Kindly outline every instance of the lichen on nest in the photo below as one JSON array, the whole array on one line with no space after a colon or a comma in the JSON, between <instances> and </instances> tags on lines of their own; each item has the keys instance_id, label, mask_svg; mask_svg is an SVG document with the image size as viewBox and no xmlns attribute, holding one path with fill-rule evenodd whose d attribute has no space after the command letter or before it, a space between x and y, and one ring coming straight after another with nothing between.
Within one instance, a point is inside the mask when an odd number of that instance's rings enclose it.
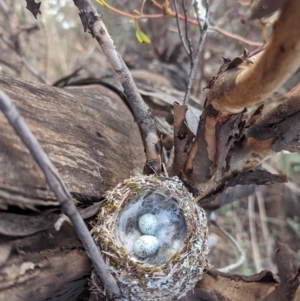
<instances>
[{"instance_id":1,"label":"lichen on nest","mask_svg":"<svg viewBox=\"0 0 300 301\"><path fill-rule=\"evenodd\" d=\"M192 196L177 177L171 178L159 178L155 176L136 176L118 184L115 188L105 194L106 202L102 207L92 231L95 240L99 246L111 272L115 276L123 294L127 300L170 300L179 298L195 287L196 283L202 278L202 273L206 266L206 257L208 253L207 240L207 222L204 210L194 203ZM139 258L133 251L133 244L141 235L138 226L138 220L145 213L153 213L159 220L159 230L155 236L158 238L160 247L155 254L145 258ZM93 271L91 279L92 289L104 294L102 284Z\"/></svg>"}]
</instances>

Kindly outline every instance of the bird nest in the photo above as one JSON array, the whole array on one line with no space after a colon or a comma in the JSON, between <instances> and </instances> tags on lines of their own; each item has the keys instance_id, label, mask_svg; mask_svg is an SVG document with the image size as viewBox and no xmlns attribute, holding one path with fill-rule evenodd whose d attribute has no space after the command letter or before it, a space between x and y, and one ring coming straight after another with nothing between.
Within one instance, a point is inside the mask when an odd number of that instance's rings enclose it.
<instances>
[{"instance_id":1,"label":"bird nest","mask_svg":"<svg viewBox=\"0 0 300 301\"><path fill-rule=\"evenodd\" d=\"M115 276L124 297L128 300L158 300L162 301L176 299L184 295L190 290L194 288L196 283L202 278L203 271L207 264L206 257L208 253L207 241L208 231L205 211L194 202L192 196L177 177L171 178L160 178L153 176L136 176L118 184L115 188L105 193L106 201L97 217L97 221L92 230L94 238L101 250L111 273ZM139 231L138 222L139 218L146 213L154 214L158 218L159 228L156 236L159 241L159 248L155 254L145 258L138 257L134 251L134 242L143 234ZM91 279L92 290L105 295L105 290L101 282L93 271Z\"/></svg>"}]
</instances>

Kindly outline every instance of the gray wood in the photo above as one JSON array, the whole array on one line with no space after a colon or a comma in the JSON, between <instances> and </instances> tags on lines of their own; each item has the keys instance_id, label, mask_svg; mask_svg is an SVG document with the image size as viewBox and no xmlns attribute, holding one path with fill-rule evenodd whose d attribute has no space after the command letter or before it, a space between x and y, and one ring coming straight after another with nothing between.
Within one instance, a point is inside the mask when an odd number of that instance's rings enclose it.
<instances>
[{"instance_id":1,"label":"gray wood","mask_svg":"<svg viewBox=\"0 0 300 301\"><path fill-rule=\"evenodd\" d=\"M74 202L78 198L82 202L91 200L99 202L87 208L80 208L81 216L88 218L99 210L100 201L104 192L124 179L142 171L145 158L140 132L131 113L120 97L114 92L100 85L73 87L62 89L6 76L0 74L0 89L9 95L34 134L60 173L67 186L74 196ZM59 217L58 204L53 193L48 189L43 175L32 157L1 112L0 114L0 212L0 233L2 238L0 242L0 300L21 301L41 301L50 297L54 300L72 300L81 292L86 281L86 274L90 271L91 265L73 228L66 221L58 233L52 227Z\"/></svg>"},{"instance_id":2,"label":"gray wood","mask_svg":"<svg viewBox=\"0 0 300 301\"><path fill-rule=\"evenodd\" d=\"M103 192L129 176L142 171L144 160L143 146L138 128L130 112L119 96L109 89L99 85L72 87L62 89L1 75L0 80L0 88L11 97L21 114L62 176L70 191L85 196L101 197ZM55 199L52 193L46 191L46 185L44 177L33 159L2 114L0 114L0 208L4 209L10 205L17 205L24 208L34 208L40 205L55 205Z\"/></svg>"}]
</instances>

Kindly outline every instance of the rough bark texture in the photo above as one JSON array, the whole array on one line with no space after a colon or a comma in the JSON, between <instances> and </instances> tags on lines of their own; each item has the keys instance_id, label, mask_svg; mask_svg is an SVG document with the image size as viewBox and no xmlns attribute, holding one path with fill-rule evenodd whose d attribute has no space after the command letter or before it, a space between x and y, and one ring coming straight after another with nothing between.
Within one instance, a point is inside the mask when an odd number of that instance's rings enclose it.
<instances>
[{"instance_id":1,"label":"rough bark texture","mask_svg":"<svg viewBox=\"0 0 300 301\"><path fill-rule=\"evenodd\" d=\"M198 283L194 291L189 293L187 297L179 300L182 301L242 301L266 301L264 300L281 301L285 300L296 301L300 299L300 289L298 288L290 299L281 299L281 297L277 295L278 277L267 271L263 271L258 274L248 276L232 275L221 273L215 270L212 270L204 276L203 280ZM270 295L271 299L268 299Z\"/></svg>"},{"instance_id":2,"label":"rough bark texture","mask_svg":"<svg viewBox=\"0 0 300 301\"><path fill-rule=\"evenodd\" d=\"M85 196L100 198L105 190L113 186L119 181L137 172L141 172L143 156L143 151L139 131L130 112L120 97L110 90L102 86L74 87L63 90L6 76L0 76L0 88L6 92L13 100L22 115L54 164L58 169L70 191ZM33 159L2 114L0 114L0 187L1 207L17 204L29 208L41 205L55 205L54 195L46 190L44 177Z\"/></svg>"},{"instance_id":3,"label":"rough bark texture","mask_svg":"<svg viewBox=\"0 0 300 301\"><path fill-rule=\"evenodd\" d=\"M86 280L84 276L90 271L91 265L89 260L80 242L77 237L73 228L69 225L64 225L60 231L51 230L40 232L32 236L17 239L9 241L11 248L11 253L9 258L0 269L1 280L0 283L0 300L23 301L39 301L44 300L52 294L62 289L67 283L82 279L81 283L73 283L72 291L72 295L79 294L82 290ZM76 300L76 297L72 299L65 293L65 299L60 300ZM80 285L77 291L75 284L80 284Z\"/></svg>"}]
</instances>

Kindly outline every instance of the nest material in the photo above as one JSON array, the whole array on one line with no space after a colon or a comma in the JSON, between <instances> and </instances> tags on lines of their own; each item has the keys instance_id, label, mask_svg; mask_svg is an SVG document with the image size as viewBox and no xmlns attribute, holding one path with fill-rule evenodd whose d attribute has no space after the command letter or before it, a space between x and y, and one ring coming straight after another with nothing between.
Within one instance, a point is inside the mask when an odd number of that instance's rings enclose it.
<instances>
[{"instance_id":1,"label":"nest material","mask_svg":"<svg viewBox=\"0 0 300 301\"><path fill-rule=\"evenodd\" d=\"M99 246L108 266L110 271L116 278L124 297L128 300L175 300L183 296L190 290L194 288L196 283L202 278L202 273L207 264L206 259L208 252L207 241L208 231L206 215L203 209L193 202L192 196L177 177L171 178L160 178L153 176L136 176L118 184L115 188L106 193L106 201L97 217L97 221L92 230L95 241ZM170 219L168 229L166 225L162 227L164 234L159 237L162 241L166 237L170 238L160 242L161 246L157 254L145 259L138 258L133 252L129 240L134 239L140 235L138 228L138 218L145 213L162 214L165 209L166 217L162 223ZM105 295L105 289L94 271L91 278L92 290Z\"/></svg>"}]
</instances>

